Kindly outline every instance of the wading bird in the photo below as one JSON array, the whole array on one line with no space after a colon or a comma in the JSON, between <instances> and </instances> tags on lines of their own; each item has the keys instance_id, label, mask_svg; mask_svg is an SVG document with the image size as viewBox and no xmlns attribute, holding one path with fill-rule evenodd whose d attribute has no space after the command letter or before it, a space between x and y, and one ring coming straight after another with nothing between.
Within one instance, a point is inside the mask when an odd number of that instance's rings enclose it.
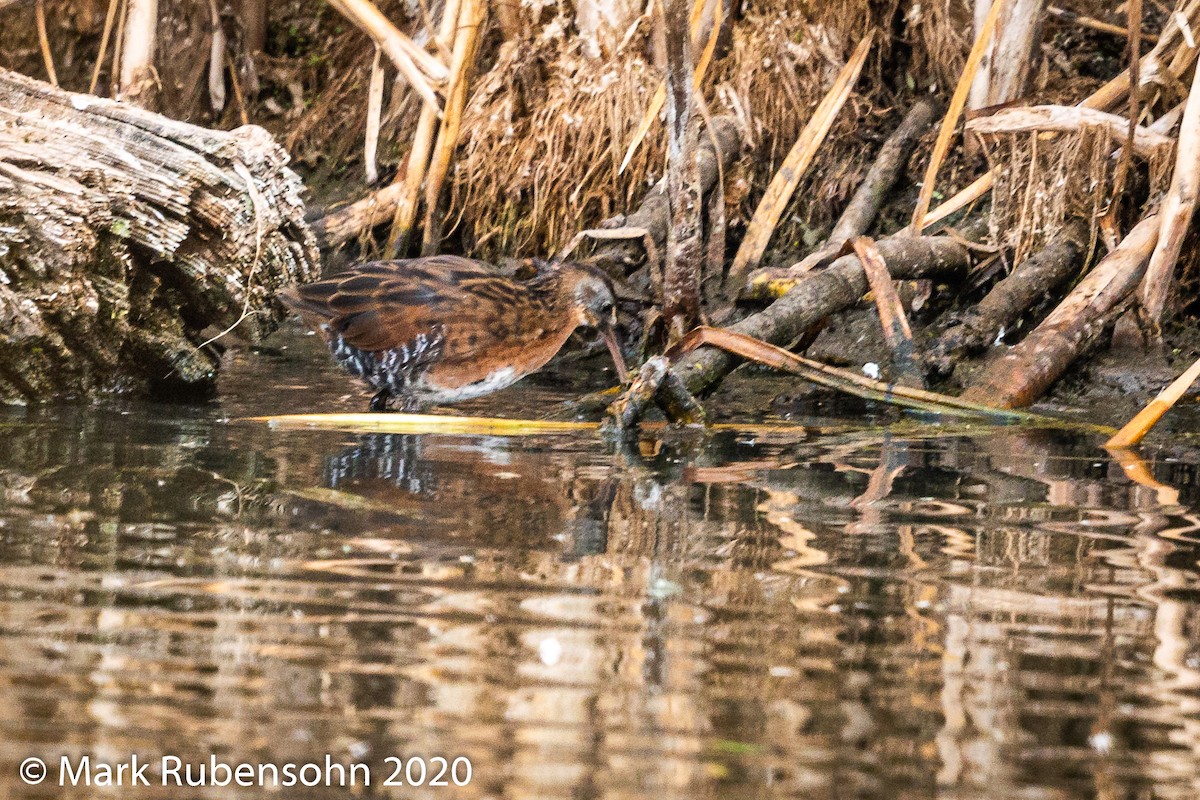
<instances>
[{"instance_id":1,"label":"wading bird","mask_svg":"<svg viewBox=\"0 0 1200 800\"><path fill-rule=\"evenodd\" d=\"M369 405L372 411L385 411L394 397L403 410L416 410L427 404L455 403L500 390L545 366L578 327L596 328L607 344L622 384L628 377L615 332L615 296L611 281L598 269L570 262L543 266L534 277L524 281L505 277L487 264L456 256L436 256L403 260L367 262L327 279L281 291L280 298L326 339L335 362L377 390Z\"/></svg>"}]
</instances>

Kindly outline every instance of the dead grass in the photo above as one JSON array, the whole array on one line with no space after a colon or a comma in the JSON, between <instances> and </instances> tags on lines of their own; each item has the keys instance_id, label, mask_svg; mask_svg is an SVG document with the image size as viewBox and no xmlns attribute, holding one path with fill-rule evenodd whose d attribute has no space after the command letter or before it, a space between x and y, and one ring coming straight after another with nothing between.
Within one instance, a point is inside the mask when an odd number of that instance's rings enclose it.
<instances>
[{"instance_id":1,"label":"dead grass","mask_svg":"<svg viewBox=\"0 0 1200 800\"><path fill-rule=\"evenodd\" d=\"M657 82L658 74L640 54L641 47L627 47L607 61L594 61L556 37L536 36L503 44L493 67L478 80L464 113L463 132L451 179L450 228L457 223L464 250L483 255L529 255L551 253L580 230L630 207L661 174L665 139L661 127L651 132L624 174L617 175L621 158Z\"/></svg>"},{"instance_id":2,"label":"dead grass","mask_svg":"<svg viewBox=\"0 0 1200 800\"><path fill-rule=\"evenodd\" d=\"M1094 240L1099 231L1101 217L1110 209L1114 199L1114 184L1119 160L1112 155L1121 144L1106 127L1090 127L1071 134L1023 134L1003 137L987 146L988 158L997 176L993 191L990 230L992 242L1012 249L1013 263L1018 263L1058 233L1069 218L1078 217L1088 222ZM1172 151L1156 156L1149 165L1150 184L1141 191L1152 197L1162 194L1169 181Z\"/></svg>"}]
</instances>

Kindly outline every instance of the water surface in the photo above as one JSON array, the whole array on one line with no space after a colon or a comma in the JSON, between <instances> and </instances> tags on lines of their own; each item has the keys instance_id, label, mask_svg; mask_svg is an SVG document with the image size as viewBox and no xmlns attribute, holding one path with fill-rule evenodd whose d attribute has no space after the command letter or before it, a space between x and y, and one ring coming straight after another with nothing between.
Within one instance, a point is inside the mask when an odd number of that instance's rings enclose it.
<instances>
[{"instance_id":1,"label":"water surface","mask_svg":"<svg viewBox=\"0 0 1200 800\"><path fill-rule=\"evenodd\" d=\"M27 756L204 760L213 752L229 763L336 761L372 764L372 786L299 791L300 796L507 798L1194 798L1200 793L1200 515L1200 451L1183 436L1122 466L1100 448L1100 435L1045 430L944 428L827 404L781 429L676 436L622 448L589 433L520 439L277 431L239 418L264 411L348 409L362 398L337 376L300 369L288 358L244 354L219 405L12 410L0 416L0 703L0 797L280 797L297 791L30 788L16 777ZM389 755L471 759L470 784L442 789L382 788ZM473 411L544 407L563 397L545 380Z\"/></svg>"}]
</instances>

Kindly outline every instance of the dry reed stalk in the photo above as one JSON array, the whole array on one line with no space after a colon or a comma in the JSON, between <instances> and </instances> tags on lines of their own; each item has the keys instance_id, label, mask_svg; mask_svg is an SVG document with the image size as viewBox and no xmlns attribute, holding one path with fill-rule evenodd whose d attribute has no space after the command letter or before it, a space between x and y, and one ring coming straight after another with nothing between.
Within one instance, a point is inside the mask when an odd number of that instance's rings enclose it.
<instances>
[{"instance_id":1,"label":"dry reed stalk","mask_svg":"<svg viewBox=\"0 0 1200 800\"><path fill-rule=\"evenodd\" d=\"M49 81L53 86L57 86L58 82L52 54L49 43L46 27L44 0L37 0L35 7L35 21L40 50L48 76Z\"/></svg>"},{"instance_id":2,"label":"dry reed stalk","mask_svg":"<svg viewBox=\"0 0 1200 800\"><path fill-rule=\"evenodd\" d=\"M810 165L857 80L868 55L874 35L873 30L863 38L816 109L773 179L754 214L728 274L727 284L732 294L736 292L746 273L760 262L776 226L801 179Z\"/></svg>"},{"instance_id":3,"label":"dry reed stalk","mask_svg":"<svg viewBox=\"0 0 1200 800\"><path fill-rule=\"evenodd\" d=\"M152 105L157 81L154 60L157 38L158 0L128 0L120 78L119 97L142 105Z\"/></svg>"},{"instance_id":4,"label":"dry reed stalk","mask_svg":"<svg viewBox=\"0 0 1200 800\"><path fill-rule=\"evenodd\" d=\"M99 48L89 85L88 94L94 94L112 32L118 6L120 0L110 0L100 41Z\"/></svg>"},{"instance_id":5,"label":"dry reed stalk","mask_svg":"<svg viewBox=\"0 0 1200 800\"><path fill-rule=\"evenodd\" d=\"M220 114L225 107L226 97L224 77L226 41L216 0L209 0L210 22L212 28L208 66L208 89L211 108L216 115Z\"/></svg>"},{"instance_id":6,"label":"dry reed stalk","mask_svg":"<svg viewBox=\"0 0 1200 800\"><path fill-rule=\"evenodd\" d=\"M384 83L384 74L381 61L382 49L376 45L369 81L367 114L366 133L364 143L364 155L366 182L372 186L378 179L377 157L378 141L380 132Z\"/></svg>"},{"instance_id":7,"label":"dry reed stalk","mask_svg":"<svg viewBox=\"0 0 1200 800\"><path fill-rule=\"evenodd\" d=\"M403 189L398 195L385 252L386 257L395 258L406 249L416 216L421 190L428 168L433 139L438 122L438 115L426 105L422 108L405 163L405 169L395 177L397 182L403 181ZM461 0L447 0L443 7L441 23L434 42L440 51L447 51L454 39L460 12ZM453 61L453 52L449 60Z\"/></svg>"},{"instance_id":8,"label":"dry reed stalk","mask_svg":"<svg viewBox=\"0 0 1200 800\"><path fill-rule=\"evenodd\" d=\"M122 0L117 20L117 29L115 35L110 78L110 95L114 97L118 95L120 83L120 71L123 57L124 35L125 25L128 14L128 6L129 0Z\"/></svg>"},{"instance_id":9,"label":"dry reed stalk","mask_svg":"<svg viewBox=\"0 0 1200 800\"><path fill-rule=\"evenodd\" d=\"M992 4L980 28L946 112L925 174L909 230L912 235L919 235L923 231L934 189L938 170L947 153L961 114L965 105L975 73L986 51L1000 14L1007 0L992 0Z\"/></svg>"},{"instance_id":10,"label":"dry reed stalk","mask_svg":"<svg viewBox=\"0 0 1200 800\"><path fill-rule=\"evenodd\" d=\"M705 346L715 347L750 361L799 376L811 382L861 398L948 416L989 419L1007 423L1051 419L1027 413L994 407L983 402L977 402L925 390L878 381L857 373L808 359L777 346L731 329L700 326L692 331L669 351L668 355L674 362L681 356Z\"/></svg>"},{"instance_id":11,"label":"dry reed stalk","mask_svg":"<svg viewBox=\"0 0 1200 800\"><path fill-rule=\"evenodd\" d=\"M618 170L618 174L624 173L644 138L658 118L666 99L667 88L665 78L657 87L630 143ZM693 78L693 89L699 91L714 53L721 27L721 22L724 12L724 0L718 0L714 7L714 17L705 47L695 67ZM690 30L693 41L699 35L703 19L703 10L706 6L708 0L695 0Z\"/></svg>"},{"instance_id":12,"label":"dry reed stalk","mask_svg":"<svg viewBox=\"0 0 1200 800\"><path fill-rule=\"evenodd\" d=\"M436 115L425 106L422 110L406 160L404 170L397 176L398 182L402 177L402 183L394 184L399 190L395 207L391 215L392 223L385 251L388 258L395 258L406 249L416 215L422 185L429 166L429 157L438 120Z\"/></svg>"},{"instance_id":13,"label":"dry reed stalk","mask_svg":"<svg viewBox=\"0 0 1200 800\"><path fill-rule=\"evenodd\" d=\"M440 84L446 80L448 73L445 66L414 43L391 23L369 0L329 0L330 4L374 40L396 67L399 72L425 102L440 113L440 108L433 84Z\"/></svg>"},{"instance_id":14,"label":"dry reed stalk","mask_svg":"<svg viewBox=\"0 0 1200 800\"><path fill-rule=\"evenodd\" d=\"M1040 37L1042 10L1045 0L1010 0L996 24L996 29L971 85L968 108L976 109L1008 103L1022 94L1031 67L1036 61L1032 54ZM977 0L976 9L984 12L980 19L981 23L986 23L987 0Z\"/></svg>"},{"instance_id":15,"label":"dry reed stalk","mask_svg":"<svg viewBox=\"0 0 1200 800\"><path fill-rule=\"evenodd\" d=\"M1118 139L1129 133L1130 121L1118 115L1079 106L1064 106L1044 105L1002 109L991 116L975 118L966 124L966 130L981 134L1007 134L1048 131L1077 133L1086 128L1106 128L1113 139ZM1146 127L1133 126L1133 152L1145 159L1160 155L1174 144L1173 138Z\"/></svg>"},{"instance_id":16,"label":"dry reed stalk","mask_svg":"<svg viewBox=\"0 0 1200 800\"><path fill-rule=\"evenodd\" d=\"M1185 108L1178 136L1178 147L1175 167L1170 186L1161 208L1162 227L1141 288L1140 301L1148 331L1155 340L1161 338L1161 323L1174 281L1175 266L1186 234L1194 214L1200 185L1200 69L1197 69Z\"/></svg>"},{"instance_id":17,"label":"dry reed stalk","mask_svg":"<svg viewBox=\"0 0 1200 800\"><path fill-rule=\"evenodd\" d=\"M439 201L443 184L457 143L471 70L479 37L487 11L486 4L480 0L461 0L458 25L452 50L452 59L445 115L443 115L431 158L425 185L425 215L422 244L422 255L429 255L436 252L440 237L440 226L437 219Z\"/></svg>"},{"instance_id":18,"label":"dry reed stalk","mask_svg":"<svg viewBox=\"0 0 1200 800\"><path fill-rule=\"evenodd\" d=\"M885 338L890 349L895 350L905 341L912 346L912 331L907 319L902 302L887 267L886 262L872 239L866 236L860 236L851 241L851 245L861 264L866 275L869 287L874 295Z\"/></svg>"},{"instance_id":19,"label":"dry reed stalk","mask_svg":"<svg viewBox=\"0 0 1200 800\"><path fill-rule=\"evenodd\" d=\"M238 71L230 53L226 50L225 55L226 67L229 71L230 76L230 80L238 110L240 120L242 125L249 125L250 121L241 87Z\"/></svg>"},{"instance_id":20,"label":"dry reed stalk","mask_svg":"<svg viewBox=\"0 0 1200 800\"><path fill-rule=\"evenodd\" d=\"M1129 176L1136 145L1138 126L1141 111L1139 91L1130 91L1128 95L1128 108L1125 144L1118 152L1117 159L1116 177L1112 194L1113 200L1105 216L1115 229L1115 221ZM1141 29L1142 17L1142 0L1128 0L1127 7L1128 24L1127 41L1128 72L1131 86L1140 86Z\"/></svg>"},{"instance_id":21,"label":"dry reed stalk","mask_svg":"<svg viewBox=\"0 0 1200 800\"><path fill-rule=\"evenodd\" d=\"M432 433L460 435L524 436L595 431L599 429L599 423L583 422L530 420L400 413L342 413L338 414L303 414L252 418L252 421L267 422L271 428L286 429L326 429L396 433Z\"/></svg>"},{"instance_id":22,"label":"dry reed stalk","mask_svg":"<svg viewBox=\"0 0 1200 800\"><path fill-rule=\"evenodd\" d=\"M923 377L915 359L916 347L903 304L884 258L873 240L866 236L859 236L852 240L851 245L861 264L874 298L886 344L891 352L893 365L904 380L924 389Z\"/></svg>"},{"instance_id":23,"label":"dry reed stalk","mask_svg":"<svg viewBox=\"0 0 1200 800\"><path fill-rule=\"evenodd\" d=\"M530 420L426 414L394 413L330 413L326 414L303 414L248 418L249 421L266 423L272 430L315 429L360 432L465 435L528 436L598 432L602 423L583 421ZM767 434L774 433L796 436L813 433L812 427L782 424L716 423L711 429ZM666 423L653 422L641 425L642 429L661 430Z\"/></svg>"},{"instance_id":24,"label":"dry reed stalk","mask_svg":"<svg viewBox=\"0 0 1200 800\"><path fill-rule=\"evenodd\" d=\"M1109 448L1124 448L1131 447L1139 443L1162 417L1168 411L1182 398L1196 381L1200 379L1200 360L1197 360L1181 375L1167 387L1136 415L1114 436L1106 442L1105 446Z\"/></svg>"}]
</instances>

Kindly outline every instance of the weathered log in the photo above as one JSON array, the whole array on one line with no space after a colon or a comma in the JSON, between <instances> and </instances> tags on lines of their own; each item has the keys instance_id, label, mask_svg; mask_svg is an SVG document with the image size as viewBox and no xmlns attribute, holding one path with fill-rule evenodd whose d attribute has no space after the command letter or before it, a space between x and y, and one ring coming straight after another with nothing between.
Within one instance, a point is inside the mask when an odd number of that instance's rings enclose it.
<instances>
[{"instance_id":1,"label":"weathered log","mask_svg":"<svg viewBox=\"0 0 1200 800\"><path fill-rule=\"evenodd\" d=\"M1160 219L1158 215L1151 215L1135 226L1118 247L1106 256L1048 317L1045 321L1001 358L991 363L963 395L964 399L1011 408L1028 406L1048 390L1114 319L1135 290L1145 273L1147 262L1158 238Z\"/></svg>"},{"instance_id":2,"label":"weathered log","mask_svg":"<svg viewBox=\"0 0 1200 800\"><path fill-rule=\"evenodd\" d=\"M193 396L211 391L215 382L218 355L200 347L212 334L239 322L238 334L253 340L271 331L283 314L271 298L281 285L317 275L319 255L304 220L300 179L286 167L287 156L261 128L249 126L230 132L211 131L168 119L126 104L68 92L0 69L0 402L23 402L115 392Z\"/></svg>"},{"instance_id":3,"label":"weathered log","mask_svg":"<svg viewBox=\"0 0 1200 800\"><path fill-rule=\"evenodd\" d=\"M730 330L785 347L800 338L808 329L830 315L857 302L867 291L867 278L856 255L848 255L837 259L826 269L809 275L785 295L766 309L730 326ZM947 237L894 237L878 241L877 246L893 277L903 279L952 276L964 272L971 262L966 247ZM673 371L680 376L690 393L698 393L716 384L741 361L724 351L706 347L686 356L673 366Z\"/></svg>"},{"instance_id":4,"label":"weathered log","mask_svg":"<svg viewBox=\"0 0 1200 800\"><path fill-rule=\"evenodd\" d=\"M1088 241L1086 224L1076 221L1069 224L1044 248L1027 259L996 285L980 303L962 314L958 324L944 332L928 350L927 365L936 374L947 374L961 358L981 352L1012 326L1033 306L1054 293L1078 272Z\"/></svg>"}]
</instances>

